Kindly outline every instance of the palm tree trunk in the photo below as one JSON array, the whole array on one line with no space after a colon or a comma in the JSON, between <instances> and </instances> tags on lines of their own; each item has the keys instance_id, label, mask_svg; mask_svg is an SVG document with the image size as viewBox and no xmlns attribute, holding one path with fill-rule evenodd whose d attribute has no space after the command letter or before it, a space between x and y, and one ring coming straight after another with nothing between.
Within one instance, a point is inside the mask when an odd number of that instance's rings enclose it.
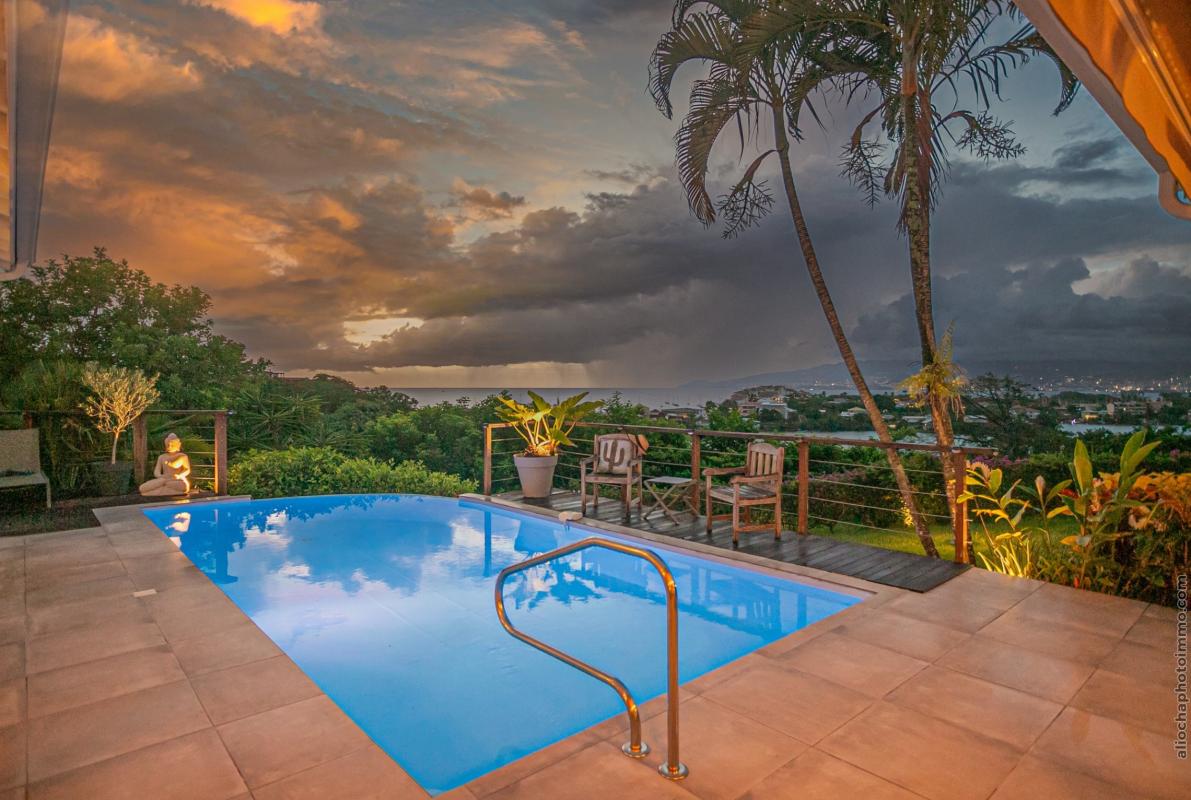
<instances>
[{"instance_id":1,"label":"palm tree trunk","mask_svg":"<svg viewBox=\"0 0 1191 800\"><path fill-rule=\"evenodd\" d=\"M933 300L930 252L930 226L931 216L928 165L923 164L923 147L929 145L929 140L923 141L925 134L921 129L920 109L913 94L904 93L902 97L906 136L905 148L906 194L902 215L908 238L912 285L923 367L933 364L937 357L937 344L933 313ZM955 445L949 405L935 392L930 390L927 399L937 443L949 450ZM943 457L941 463L949 511L953 518L956 511L956 498L961 491L964 476L956 474L951 459Z\"/></svg>"},{"instance_id":2,"label":"palm tree trunk","mask_svg":"<svg viewBox=\"0 0 1191 800\"><path fill-rule=\"evenodd\" d=\"M886 443L893 443L889 429L864 378L836 311L818 261L797 194L789 158L789 144L785 129L784 106L776 98L772 104L776 149L780 161L784 186L791 214L807 269L843 361L856 388L879 440ZM919 510L908 478L895 447L885 447L885 452L904 504L910 515L916 532L926 555L937 558L939 554L930 533L925 519ZM771 97L780 98L780 93L774 91Z\"/></svg>"}]
</instances>

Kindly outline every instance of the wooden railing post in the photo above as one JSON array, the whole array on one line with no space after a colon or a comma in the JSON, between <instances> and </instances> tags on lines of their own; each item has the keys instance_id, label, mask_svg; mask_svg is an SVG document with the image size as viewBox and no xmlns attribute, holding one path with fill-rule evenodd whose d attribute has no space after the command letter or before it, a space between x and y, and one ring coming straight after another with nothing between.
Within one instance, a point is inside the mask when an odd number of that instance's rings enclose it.
<instances>
[{"instance_id":1,"label":"wooden railing post","mask_svg":"<svg viewBox=\"0 0 1191 800\"><path fill-rule=\"evenodd\" d=\"M492 425L486 422L483 426L484 435L483 456L483 493L486 497L490 497L492 493Z\"/></svg>"},{"instance_id":2,"label":"wooden railing post","mask_svg":"<svg viewBox=\"0 0 1191 800\"><path fill-rule=\"evenodd\" d=\"M971 558L967 503L959 500L965 489L967 466L966 454L960 450L955 450L949 456L952 460L952 471L955 476L953 489L954 507L954 512L952 516L955 553L954 559L956 563L971 563Z\"/></svg>"},{"instance_id":3,"label":"wooden railing post","mask_svg":"<svg viewBox=\"0 0 1191 800\"><path fill-rule=\"evenodd\" d=\"M228 460L227 455L227 438L228 410L214 411L214 490L216 495L226 495L228 490L227 475Z\"/></svg>"},{"instance_id":4,"label":"wooden railing post","mask_svg":"<svg viewBox=\"0 0 1191 800\"><path fill-rule=\"evenodd\" d=\"M134 421L132 428L132 441L134 472L134 483L138 485L146 480L146 475L148 455L147 424L146 415L142 413Z\"/></svg>"},{"instance_id":5,"label":"wooden railing post","mask_svg":"<svg viewBox=\"0 0 1191 800\"><path fill-rule=\"evenodd\" d=\"M797 529L799 534L808 534L809 498L809 443L805 440L800 440L797 445L798 451L798 525Z\"/></svg>"},{"instance_id":6,"label":"wooden railing post","mask_svg":"<svg viewBox=\"0 0 1191 800\"><path fill-rule=\"evenodd\" d=\"M692 507L697 515L700 507L701 491L701 436L693 431L688 431L691 441L691 476L692 480L691 495Z\"/></svg>"}]
</instances>

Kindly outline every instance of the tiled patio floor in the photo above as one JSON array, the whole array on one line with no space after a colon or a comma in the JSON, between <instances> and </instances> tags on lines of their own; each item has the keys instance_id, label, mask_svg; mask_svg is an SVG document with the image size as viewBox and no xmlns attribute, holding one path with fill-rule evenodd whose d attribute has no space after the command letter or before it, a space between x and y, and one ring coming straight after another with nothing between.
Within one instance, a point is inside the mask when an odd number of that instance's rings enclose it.
<instances>
[{"instance_id":1,"label":"tiled patio floor","mask_svg":"<svg viewBox=\"0 0 1191 800\"><path fill-rule=\"evenodd\" d=\"M686 781L671 784L655 774L665 744L663 702L645 704L645 734L655 751L642 764L619 753L625 725L615 718L483 777L443 797L467 798L854 798L1095 798L1191 798L1191 766L1174 755L1175 614L1168 609L972 570L924 595L875 586L869 600L683 686L681 756L692 772ZM425 793L134 508L104 514L105 528L0 540L0 798L193 798L207 800L313 798L426 798ZM807 568L787 567L785 571L830 578Z\"/></svg>"}]
</instances>

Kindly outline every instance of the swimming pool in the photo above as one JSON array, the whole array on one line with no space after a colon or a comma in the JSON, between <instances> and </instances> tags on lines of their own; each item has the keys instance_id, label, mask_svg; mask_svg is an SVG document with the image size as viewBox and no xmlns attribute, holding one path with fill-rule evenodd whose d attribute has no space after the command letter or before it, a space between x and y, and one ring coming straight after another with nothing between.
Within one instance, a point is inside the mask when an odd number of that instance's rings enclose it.
<instances>
[{"instance_id":1,"label":"swimming pool","mask_svg":"<svg viewBox=\"0 0 1191 800\"><path fill-rule=\"evenodd\" d=\"M430 793L443 792L623 711L623 704L607 686L511 637L500 626L493 605L493 582L501 568L594 534L617 539L602 532L466 500L402 495L346 495L212 503L151 509L143 512L361 727ZM504 590L509 617L518 628L622 679L639 703L665 692L665 600L659 575L647 562L616 552L590 548L510 577ZM685 682L853 604L860 598L651 544L675 575L680 607L680 680Z\"/></svg>"}]
</instances>

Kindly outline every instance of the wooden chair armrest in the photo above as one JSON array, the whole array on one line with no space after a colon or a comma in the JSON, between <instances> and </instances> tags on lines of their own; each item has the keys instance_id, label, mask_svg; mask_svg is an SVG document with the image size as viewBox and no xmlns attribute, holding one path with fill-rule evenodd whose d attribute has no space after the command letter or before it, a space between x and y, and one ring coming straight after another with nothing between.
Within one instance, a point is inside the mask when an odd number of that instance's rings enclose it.
<instances>
[{"instance_id":1,"label":"wooden chair armrest","mask_svg":"<svg viewBox=\"0 0 1191 800\"><path fill-rule=\"evenodd\" d=\"M711 467L703 469L702 474L706 477L733 474L739 474L745 472L745 467L741 466L742 467Z\"/></svg>"}]
</instances>

